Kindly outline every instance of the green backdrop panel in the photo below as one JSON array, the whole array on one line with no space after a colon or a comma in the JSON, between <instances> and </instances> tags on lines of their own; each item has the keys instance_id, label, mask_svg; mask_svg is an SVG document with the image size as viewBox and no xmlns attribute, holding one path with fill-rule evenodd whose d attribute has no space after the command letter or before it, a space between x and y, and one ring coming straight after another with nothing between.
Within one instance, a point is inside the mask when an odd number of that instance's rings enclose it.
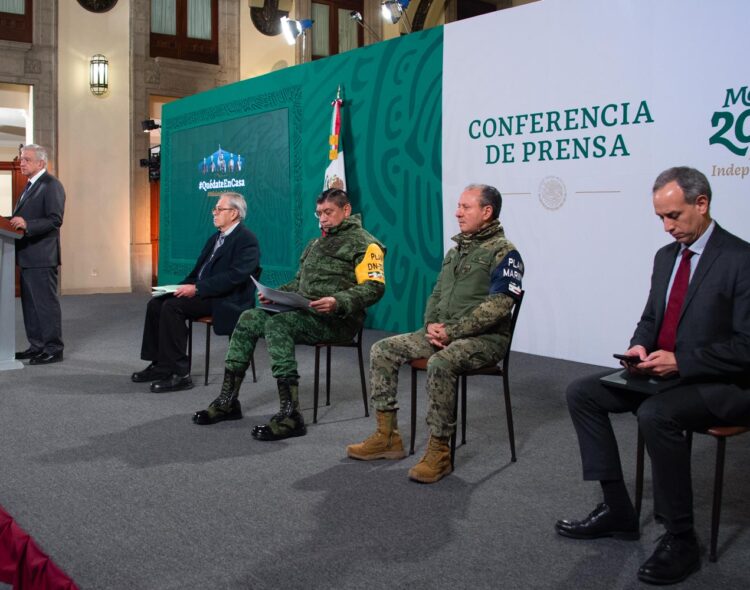
<instances>
[{"instance_id":1,"label":"green backdrop panel","mask_svg":"<svg viewBox=\"0 0 750 590\"><path fill-rule=\"evenodd\" d=\"M202 158L217 153L218 147L242 157L245 186L236 188L249 199L247 224L260 239L264 282L274 286L288 280L297 268L297 257L307 241L319 233L313 213L327 163L331 105L340 84L344 100L341 144L346 160L347 183L355 212L362 213L365 227L386 244L386 296L369 311L368 327L401 332L421 325L425 300L431 291L442 259L441 130L442 72L442 28L436 28L216 89L166 105L163 116L161 237L159 283L178 282L190 269L211 228L209 210L215 199L195 189L204 175ZM213 178L220 181L230 175L214 171Z\"/></svg>"}]
</instances>

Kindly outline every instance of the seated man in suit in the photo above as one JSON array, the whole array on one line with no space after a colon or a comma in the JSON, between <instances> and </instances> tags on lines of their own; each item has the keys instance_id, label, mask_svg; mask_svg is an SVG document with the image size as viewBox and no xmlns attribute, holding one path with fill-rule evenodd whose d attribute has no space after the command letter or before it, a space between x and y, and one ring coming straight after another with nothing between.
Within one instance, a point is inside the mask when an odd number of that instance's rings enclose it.
<instances>
[{"instance_id":1,"label":"seated man in suit","mask_svg":"<svg viewBox=\"0 0 750 590\"><path fill-rule=\"evenodd\" d=\"M401 459L405 454L396 419L398 372L401 365L415 358L428 358L426 386L429 398L427 421L430 437L425 455L409 472L410 479L424 483L433 483L452 472L449 441L457 426L454 408L456 382L459 372L497 364L505 355L510 335L511 312L520 293L524 267L519 253L507 238L498 219L502 202L500 193L493 187L485 185L469 185L460 196L456 215L461 233L452 238L458 244L447 253L433 291L427 302L423 328L413 333L395 336L377 342L371 349L371 395L377 422L377 431L363 442L347 446L347 456L360 460Z\"/></svg>"},{"instance_id":2,"label":"seated man in suit","mask_svg":"<svg viewBox=\"0 0 750 590\"><path fill-rule=\"evenodd\" d=\"M248 207L243 196L233 192L222 193L213 211L213 222L218 231L208 239L194 267L174 294L153 297L147 307L141 353L141 359L151 361L147 368L132 375L133 382L151 382L151 392L162 392L184 390L193 387L189 374L189 360L186 353L188 333L186 320L212 315L216 334L231 334L241 312L254 306L255 286L250 276L258 272L260 255L257 237L243 225Z\"/></svg>"},{"instance_id":3,"label":"seated man in suit","mask_svg":"<svg viewBox=\"0 0 750 590\"><path fill-rule=\"evenodd\" d=\"M710 216L711 188L705 176L695 169L679 166L662 172L653 185L653 206L665 229L675 241L656 252L648 300L625 355L631 358L624 362L630 372L646 376L675 377L675 386L653 395L605 386L596 375L573 382L567 390L568 407L578 436L585 480L599 480L605 501L583 520L562 520L555 523L558 534L577 539L592 539L602 537L639 538L639 524L624 482L617 445L608 414L635 411L651 459L655 518L667 528L652 556L639 568L638 577L646 583L665 584L681 582L700 567L699 548L693 528L693 506L690 469L690 451L683 431L701 431L713 426L750 424L750 245L721 228Z\"/></svg>"},{"instance_id":4,"label":"seated man in suit","mask_svg":"<svg viewBox=\"0 0 750 590\"><path fill-rule=\"evenodd\" d=\"M297 309L274 314L261 308L243 312L232 336L226 358L224 382L220 394L207 409L194 413L194 423L204 425L243 417L237 394L259 337L265 337L271 362L272 375L277 379L281 410L266 424L255 426L251 434L258 440L277 440L306 434L306 428L299 408L297 363L295 357L295 344L314 344L318 342L347 342L353 339L363 324L367 307L379 301L385 290L383 263L386 248L362 227L360 216L351 214L351 206L347 193L337 187L323 191L317 198L316 212L323 235L310 241L300 257L300 266L293 280L277 289L297 293L311 300L308 309ZM261 303L273 303L260 296Z\"/></svg>"}]
</instances>

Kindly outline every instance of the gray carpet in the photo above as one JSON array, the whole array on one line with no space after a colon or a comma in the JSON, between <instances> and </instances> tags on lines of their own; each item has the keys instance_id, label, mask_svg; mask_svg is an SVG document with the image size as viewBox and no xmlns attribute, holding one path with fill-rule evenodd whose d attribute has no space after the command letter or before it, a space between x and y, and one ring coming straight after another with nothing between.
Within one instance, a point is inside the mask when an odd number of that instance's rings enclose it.
<instances>
[{"instance_id":1,"label":"gray carpet","mask_svg":"<svg viewBox=\"0 0 750 590\"><path fill-rule=\"evenodd\" d=\"M277 401L264 344L257 350L258 384L248 379L241 390L245 419L204 428L191 424L190 413L205 406L218 392L227 338L214 336L209 387L202 387L203 329L196 330L193 391L156 395L129 380L130 373L146 365L138 359L146 295L100 295L63 297L65 363L0 373L0 503L82 589L434 588L635 588L637 567L649 555L661 530L653 521L648 473L641 540L580 542L558 537L552 529L557 517L582 517L600 500L598 486L582 482L576 441L564 404L564 389L569 380L597 369L591 366L513 353L511 383L519 462L511 465L503 407L496 378L470 379L468 443L456 451L456 472L434 486L411 483L405 473L418 459L425 445L424 396L421 392L416 455L402 461L366 463L345 459L345 444L361 440L373 430L373 418L364 418L354 350L334 350L332 400L303 438L265 444L251 439L250 428L276 411ZM745 469L750 451L750 435L730 441L717 565L707 563L683 588L744 588L750 585L746 557L750 549L750 485ZM714 447L709 437L697 436L694 455L697 532L703 544L708 542ZM298 347L304 416L312 422L312 348ZM631 415L615 419L627 474L633 474L635 423ZM402 371L401 433L408 439L408 372ZM385 333L368 330L366 349ZM25 346L19 307L17 326L19 348Z\"/></svg>"}]
</instances>

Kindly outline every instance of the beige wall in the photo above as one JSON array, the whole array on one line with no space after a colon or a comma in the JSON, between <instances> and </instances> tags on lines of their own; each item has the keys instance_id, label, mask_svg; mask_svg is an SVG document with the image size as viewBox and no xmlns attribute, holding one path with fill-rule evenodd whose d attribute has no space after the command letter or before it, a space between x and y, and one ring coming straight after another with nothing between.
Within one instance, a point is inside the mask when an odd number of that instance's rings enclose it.
<instances>
[{"instance_id":1,"label":"beige wall","mask_svg":"<svg viewBox=\"0 0 750 590\"><path fill-rule=\"evenodd\" d=\"M113 292L130 291L130 224L129 97L130 93L129 36L129 0L120 0L110 12L97 14L86 11L76 2L59 2L59 56L58 111L59 115L58 176L65 186L67 199L64 223L62 229L62 293ZM91 56L99 52L109 59L110 91L102 97L93 96L88 87L88 63Z\"/></svg>"},{"instance_id":2,"label":"beige wall","mask_svg":"<svg viewBox=\"0 0 750 590\"><path fill-rule=\"evenodd\" d=\"M265 74L269 72L286 67L295 63L294 47L287 44L281 35L275 36L266 36L259 32L251 21L249 3L245 0L240 0L240 79L246 79ZM294 3L289 2L285 3L281 2L279 7L285 9ZM294 18L294 9L293 7L289 17Z\"/></svg>"}]
</instances>

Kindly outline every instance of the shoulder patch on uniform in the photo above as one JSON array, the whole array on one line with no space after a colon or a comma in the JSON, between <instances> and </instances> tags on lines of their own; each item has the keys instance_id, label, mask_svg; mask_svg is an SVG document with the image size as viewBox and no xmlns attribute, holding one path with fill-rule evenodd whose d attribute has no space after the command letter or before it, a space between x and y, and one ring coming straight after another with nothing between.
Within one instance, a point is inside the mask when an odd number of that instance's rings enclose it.
<instances>
[{"instance_id":1,"label":"shoulder patch on uniform","mask_svg":"<svg viewBox=\"0 0 750 590\"><path fill-rule=\"evenodd\" d=\"M489 294L506 294L517 299L522 290L522 281L524 270L524 265L520 255L516 250L509 251L491 274Z\"/></svg>"},{"instance_id":2,"label":"shoulder patch on uniform","mask_svg":"<svg viewBox=\"0 0 750 590\"><path fill-rule=\"evenodd\" d=\"M384 266L384 253L378 244L374 243L370 243L361 262L355 267L355 272L357 283L361 284L367 281L373 281L385 283Z\"/></svg>"}]
</instances>

